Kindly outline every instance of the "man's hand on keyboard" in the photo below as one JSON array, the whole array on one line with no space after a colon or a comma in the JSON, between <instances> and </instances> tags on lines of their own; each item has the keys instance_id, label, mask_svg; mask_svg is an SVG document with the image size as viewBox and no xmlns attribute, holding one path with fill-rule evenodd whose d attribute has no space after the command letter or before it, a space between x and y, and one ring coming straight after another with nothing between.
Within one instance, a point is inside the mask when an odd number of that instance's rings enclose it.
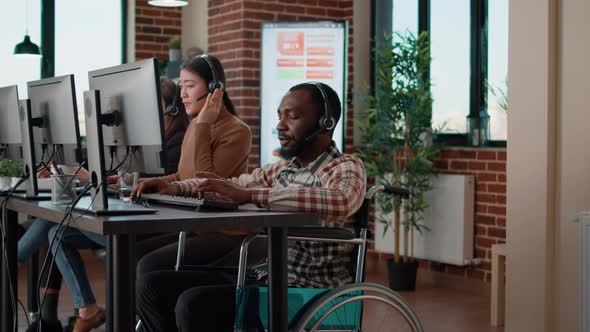
<instances>
[{"instance_id":1,"label":"man's hand on keyboard","mask_svg":"<svg viewBox=\"0 0 590 332\"><path fill-rule=\"evenodd\" d=\"M142 193L152 193L156 192L161 194L170 195L177 195L178 191L178 186L172 184L168 182L157 178L153 178L155 179L150 179L142 182L137 185L133 190L131 196L132 200L137 197L140 197Z\"/></svg>"},{"instance_id":2,"label":"man's hand on keyboard","mask_svg":"<svg viewBox=\"0 0 590 332\"><path fill-rule=\"evenodd\" d=\"M234 202L240 204L244 204L252 202L252 195L249 189L234 183L228 180L220 179L204 179L196 188L192 194L192 196L196 197L200 197L204 193L216 193L224 197L229 199Z\"/></svg>"}]
</instances>

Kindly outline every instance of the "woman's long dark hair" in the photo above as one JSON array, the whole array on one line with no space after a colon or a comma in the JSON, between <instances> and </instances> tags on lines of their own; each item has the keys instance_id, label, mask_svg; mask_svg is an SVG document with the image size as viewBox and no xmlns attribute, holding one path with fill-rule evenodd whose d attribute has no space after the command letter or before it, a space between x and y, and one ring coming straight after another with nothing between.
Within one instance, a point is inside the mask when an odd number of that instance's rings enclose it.
<instances>
[{"instance_id":1,"label":"woman's long dark hair","mask_svg":"<svg viewBox=\"0 0 590 332\"><path fill-rule=\"evenodd\" d=\"M187 60L181 65L180 70L184 69L189 71L197 75L203 79L208 85L213 79L213 75L212 70L215 70L216 79L225 85L225 73L223 67L221 63L215 56L209 55L208 56L212 63L214 68L211 68L205 59L204 60L201 54ZM227 93L223 93L223 101L224 105L228 111L232 114L237 117L234 105Z\"/></svg>"},{"instance_id":2,"label":"woman's long dark hair","mask_svg":"<svg viewBox=\"0 0 590 332\"><path fill-rule=\"evenodd\" d=\"M164 76L160 76L160 84L161 94L167 107L171 107L174 103L175 95L176 97L176 106L178 109L178 113L174 116L166 113L164 117L165 135L165 140L168 141L179 131L186 131L189 121L184 105L181 101L180 90L174 81Z\"/></svg>"}]
</instances>

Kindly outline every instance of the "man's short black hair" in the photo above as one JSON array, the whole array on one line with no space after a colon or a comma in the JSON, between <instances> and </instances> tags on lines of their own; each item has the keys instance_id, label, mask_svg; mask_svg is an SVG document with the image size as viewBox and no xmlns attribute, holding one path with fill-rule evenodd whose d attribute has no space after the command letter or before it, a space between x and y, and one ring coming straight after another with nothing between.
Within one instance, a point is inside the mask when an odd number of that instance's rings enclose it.
<instances>
[{"instance_id":1,"label":"man's short black hair","mask_svg":"<svg viewBox=\"0 0 590 332\"><path fill-rule=\"evenodd\" d=\"M326 94L328 110L334 120L334 124L337 124L341 116L342 108L340 100L336 92L328 85L324 83L316 83L320 84L325 94ZM315 83L308 83L304 83L298 84L290 88L289 91L301 90L302 89L308 91L311 97L312 101L317 107L318 112L320 112L320 117L324 115L324 101L321 93Z\"/></svg>"}]
</instances>

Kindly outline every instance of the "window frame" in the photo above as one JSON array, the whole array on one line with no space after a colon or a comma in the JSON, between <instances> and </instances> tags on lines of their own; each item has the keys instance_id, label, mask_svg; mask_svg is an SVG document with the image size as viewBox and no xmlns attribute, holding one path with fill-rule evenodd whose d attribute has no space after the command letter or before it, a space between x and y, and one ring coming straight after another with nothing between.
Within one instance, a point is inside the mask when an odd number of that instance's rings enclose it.
<instances>
[{"instance_id":1,"label":"window frame","mask_svg":"<svg viewBox=\"0 0 590 332\"><path fill-rule=\"evenodd\" d=\"M41 64L41 78L55 77L55 0L42 0L41 11L41 51L42 55ZM128 4L128 0L121 0L121 55L121 60L123 64L127 62L127 37L128 29L127 24Z\"/></svg>"},{"instance_id":2,"label":"window frame","mask_svg":"<svg viewBox=\"0 0 590 332\"><path fill-rule=\"evenodd\" d=\"M488 70L488 0L471 0L470 16L470 70L469 113L464 115L473 118L480 118L480 110L484 110L487 115L487 86L486 82ZM371 28L372 41L371 46L373 50L383 43L383 32L393 32L392 12L393 0L387 1L371 0L371 17L373 18ZM486 146L468 146L467 133L442 133L437 135L437 142L445 146L455 146L479 148L507 147L507 140L489 140ZM431 12L430 0L418 0L418 29L419 33L430 31L430 20ZM370 85L373 91L375 90L375 59L371 56L371 80Z\"/></svg>"}]
</instances>

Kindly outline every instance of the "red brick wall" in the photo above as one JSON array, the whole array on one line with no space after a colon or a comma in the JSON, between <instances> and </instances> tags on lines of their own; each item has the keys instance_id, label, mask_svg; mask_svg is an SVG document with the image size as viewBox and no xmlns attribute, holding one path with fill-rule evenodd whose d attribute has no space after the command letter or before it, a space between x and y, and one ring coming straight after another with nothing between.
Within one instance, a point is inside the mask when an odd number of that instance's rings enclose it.
<instances>
[{"instance_id":1,"label":"red brick wall","mask_svg":"<svg viewBox=\"0 0 590 332\"><path fill-rule=\"evenodd\" d=\"M483 263L473 268L464 268L443 264L423 262L421 266L433 270L446 272L455 275L489 281L491 280L491 245L495 243L504 243L506 239L506 148L485 149L463 148L453 148L443 150L440 159L435 162L436 167L439 172L445 174L467 174L474 175L476 180L475 207L474 257L480 257Z\"/></svg>"},{"instance_id":2,"label":"red brick wall","mask_svg":"<svg viewBox=\"0 0 590 332\"><path fill-rule=\"evenodd\" d=\"M181 8L171 8L157 7L149 5L146 0L138 0L136 3L135 16L136 14L136 24L135 29L136 35L135 54L136 60L146 59L147 58L156 57L162 60L168 59L168 42L171 37L181 34Z\"/></svg>"},{"instance_id":3,"label":"red brick wall","mask_svg":"<svg viewBox=\"0 0 590 332\"><path fill-rule=\"evenodd\" d=\"M253 143L249 161L249 170L259 166L259 115L260 103L259 99L260 57L260 31L261 23L267 21L305 21L328 20L348 20L350 28L349 51L349 88L352 88L352 14L353 0L293 0L289 1L279 0L209 0L209 22L208 53L219 57L224 66L227 78L227 91L234 102L241 118L251 127L253 135ZM352 106L349 104L347 116L347 147L352 143Z\"/></svg>"}]
</instances>

